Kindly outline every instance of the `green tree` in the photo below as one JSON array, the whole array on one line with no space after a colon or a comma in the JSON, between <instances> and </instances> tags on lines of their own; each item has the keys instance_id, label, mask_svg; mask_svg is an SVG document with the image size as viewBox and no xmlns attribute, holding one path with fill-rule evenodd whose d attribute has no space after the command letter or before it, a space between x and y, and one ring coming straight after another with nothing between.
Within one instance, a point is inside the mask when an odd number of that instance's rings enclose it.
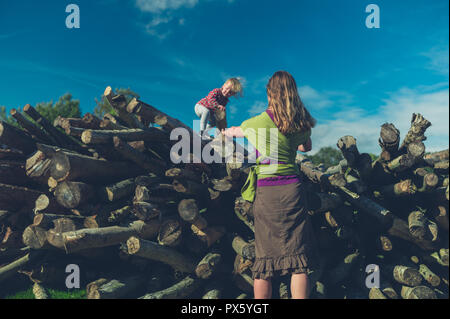
<instances>
[{"instance_id":1,"label":"green tree","mask_svg":"<svg viewBox=\"0 0 450 319\"><path fill-rule=\"evenodd\" d=\"M15 121L13 117L9 115L9 112L7 112L6 107L7 106L0 106L0 121L4 121L9 124L16 126L18 126L17 122Z\"/></svg>"},{"instance_id":2,"label":"green tree","mask_svg":"<svg viewBox=\"0 0 450 319\"><path fill-rule=\"evenodd\" d=\"M320 163L324 164L326 168L339 164L339 163L343 158L343 157L341 153L338 149L328 146L330 147L322 147L316 154L312 155L308 155L307 157L310 158L314 165L319 165Z\"/></svg>"},{"instance_id":3,"label":"green tree","mask_svg":"<svg viewBox=\"0 0 450 319\"><path fill-rule=\"evenodd\" d=\"M95 108L94 109L94 115L95 115L101 118L107 113L117 116L117 113L112 107L107 100L103 97L99 98L101 99L95 98L96 104ZM129 88L117 88L114 90L115 94L121 94L125 96L128 102L134 97L138 99L140 98L140 96Z\"/></svg>"},{"instance_id":4,"label":"green tree","mask_svg":"<svg viewBox=\"0 0 450 319\"><path fill-rule=\"evenodd\" d=\"M81 113L80 104L79 100L72 100L72 95L69 93L62 95L56 103L53 103L53 101L49 102L38 103L35 108L40 114L52 123L56 118L58 116L64 117L79 118L81 117Z\"/></svg>"}]
</instances>

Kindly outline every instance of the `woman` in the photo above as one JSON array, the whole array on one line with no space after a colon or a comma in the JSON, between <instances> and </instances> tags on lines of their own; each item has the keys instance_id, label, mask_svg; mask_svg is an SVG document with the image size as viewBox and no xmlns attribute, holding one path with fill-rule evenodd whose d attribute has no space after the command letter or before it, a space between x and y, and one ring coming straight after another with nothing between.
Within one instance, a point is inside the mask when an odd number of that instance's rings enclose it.
<instances>
[{"instance_id":1,"label":"woman","mask_svg":"<svg viewBox=\"0 0 450 319\"><path fill-rule=\"evenodd\" d=\"M316 122L304 106L298 94L297 86L294 79L287 71L277 71L267 83L268 109L263 113L243 122L240 127L232 127L222 132L228 137L246 137L257 149L257 164L251 171L242 192L243 199L254 201L256 259L252 268L254 283L254 295L256 299L271 298L272 289L271 280L274 276L291 274L291 298L307 298L309 289L307 272L317 264L316 244L310 219L307 209L305 189L299 175L299 169L295 162L297 150L304 152L311 150L311 131Z\"/></svg>"}]
</instances>

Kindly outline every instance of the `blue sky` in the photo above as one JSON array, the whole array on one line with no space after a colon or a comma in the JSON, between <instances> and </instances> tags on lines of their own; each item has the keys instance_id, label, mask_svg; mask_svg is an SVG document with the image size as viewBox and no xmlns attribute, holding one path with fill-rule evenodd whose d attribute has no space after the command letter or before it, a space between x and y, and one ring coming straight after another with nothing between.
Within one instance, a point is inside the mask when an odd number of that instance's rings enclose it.
<instances>
[{"instance_id":1,"label":"blue sky","mask_svg":"<svg viewBox=\"0 0 450 319\"><path fill-rule=\"evenodd\" d=\"M99 98L106 86L129 87L141 95L141 99L190 125L195 118L194 105L212 89L221 86L227 77L240 76L245 82L244 98L231 100L228 106L228 123L235 126L266 108L265 84L276 70L287 70L296 78L301 98L319 123L313 131L313 152L324 146L334 145L342 135L355 135L361 151L379 153L377 141L381 124L388 122L395 123L404 137L409 127L412 113L421 113L434 124L428 129L426 145L429 151L448 148L449 124L448 0L339 0L119 0L78 0L64 1L0 0L0 103L8 109L57 99L67 91L80 100L83 113L92 111L95 105L94 98ZM67 29L65 8L72 2L80 7L80 29ZM380 29L368 29L365 24L367 14L364 9L373 2L380 7Z\"/></svg>"}]
</instances>

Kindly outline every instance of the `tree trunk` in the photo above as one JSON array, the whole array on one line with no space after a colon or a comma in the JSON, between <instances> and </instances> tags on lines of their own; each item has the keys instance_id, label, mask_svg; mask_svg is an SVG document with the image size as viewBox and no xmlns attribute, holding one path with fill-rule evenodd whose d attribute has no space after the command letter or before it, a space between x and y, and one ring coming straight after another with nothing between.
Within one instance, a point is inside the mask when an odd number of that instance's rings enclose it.
<instances>
[{"instance_id":1,"label":"tree trunk","mask_svg":"<svg viewBox=\"0 0 450 319\"><path fill-rule=\"evenodd\" d=\"M101 189L100 193L101 192L105 198L107 200L112 202L115 201L128 197L134 193L136 187L135 180L134 178L130 178L107 186Z\"/></svg>"},{"instance_id":2,"label":"tree trunk","mask_svg":"<svg viewBox=\"0 0 450 319\"><path fill-rule=\"evenodd\" d=\"M401 295L403 299L437 299L435 292L431 289L425 286L421 286L413 287L402 286Z\"/></svg>"},{"instance_id":3,"label":"tree trunk","mask_svg":"<svg viewBox=\"0 0 450 319\"><path fill-rule=\"evenodd\" d=\"M59 204L56 199L52 196L44 194L42 194L36 199L34 209L34 213L37 214L40 212L43 212L51 214L59 214L63 213L67 211L67 209Z\"/></svg>"},{"instance_id":4,"label":"tree trunk","mask_svg":"<svg viewBox=\"0 0 450 319\"><path fill-rule=\"evenodd\" d=\"M413 184L412 180L408 179L409 180L404 180L392 185L388 185L380 187L380 191L383 195L387 197L392 198L403 196L409 196L415 194L417 189L415 185Z\"/></svg>"},{"instance_id":5,"label":"tree trunk","mask_svg":"<svg viewBox=\"0 0 450 319\"><path fill-rule=\"evenodd\" d=\"M379 140L379 144L382 149L382 154L381 152L380 158L384 161L389 161L395 158L398 150L400 139L400 133L398 129L391 123L386 123L382 125Z\"/></svg>"},{"instance_id":6,"label":"tree trunk","mask_svg":"<svg viewBox=\"0 0 450 319\"><path fill-rule=\"evenodd\" d=\"M31 186L35 182L26 175L25 166L24 162L16 162L0 160L0 183L6 184L10 184L20 186Z\"/></svg>"},{"instance_id":7,"label":"tree trunk","mask_svg":"<svg viewBox=\"0 0 450 319\"><path fill-rule=\"evenodd\" d=\"M3 121L0 121L0 143L13 147L22 151L24 155L28 155L36 150L36 141L28 134L21 130Z\"/></svg>"},{"instance_id":8,"label":"tree trunk","mask_svg":"<svg viewBox=\"0 0 450 319\"><path fill-rule=\"evenodd\" d=\"M195 270L196 276L202 279L208 279L212 277L215 273L220 264L221 264L222 258L221 254L215 253L209 253L200 261Z\"/></svg>"},{"instance_id":9,"label":"tree trunk","mask_svg":"<svg viewBox=\"0 0 450 319\"><path fill-rule=\"evenodd\" d=\"M167 134L160 130L156 128L148 128L144 129L138 129L116 130L85 130L81 136L81 140L86 144L113 144L113 137L117 136L119 138L123 141L129 142L132 141L140 141L159 142L157 141L165 142L169 141Z\"/></svg>"},{"instance_id":10,"label":"tree trunk","mask_svg":"<svg viewBox=\"0 0 450 319\"><path fill-rule=\"evenodd\" d=\"M57 151L52 160L51 175L54 178L59 182L64 180L71 181L75 180L80 182L84 182L96 184L100 184L122 180L133 176L137 176L142 173L142 169L125 162L113 162L95 159L96 158L76 154Z\"/></svg>"},{"instance_id":11,"label":"tree trunk","mask_svg":"<svg viewBox=\"0 0 450 319\"><path fill-rule=\"evenodd\" d=\"M180 299L189 297L192 293L196 291L203 283L202 279L194 278L188 275L186 278L174 285L166 289L156 292L144 295L138 299Z\"/></svg>"},{"instance_id":12,"label":"tree trunk","mask_svg":"<svg viewBox=\"0 0 450 319\"><path fill-rule=\"evenodd\" d=\"M428 165L433 166L434 166L434 164L442 161L449 160L449 149L448 149L424 155L424 160Z\"/></svg>"},{"instance_id":13,"label":"tree trunk","mask_svg":"<svg viewBox=\"0 0 450 319\"><path fill-rule=\"evenodd\" d=\"M133 214L139 219L143 221L148 221L156 218L160 216L161 212L161 211L157 205L153 203L145 202L134 202L133 205Z\"/></svg>"},{"instance_id":14,"label":"tree trunk","mask_svg":"<svg viewBox=\"0 0 450 319\"><path fill-rule=\"evenodd\" d=\"M191 273L195 272L196 267L197 263L191 257L182 254L172 248L163 246L153 242L137 238L138 237L132 237L127 240L128 253L131 255L136 255L145 258L165 263L169 265L175 269L182 272Z\"/></svg>"},{"instance_id":15,"label":"tree trunk","mask_svg":"<svg viewBox=\"0 0 450 319\"><path fill-rule=\"evenodd\" d=\"M15 109L11 109L10 112L11 116L15 118L15 119L20 125L25 130L39 141L43 142L44 143L54 144L56 142L48 134L39 127L26 118L19 112Z\"/></svg>"},{"instance_id":16,"label":"tree trunk","mask_svg":"<svg viewBox=\"0 0 450 319\"><path fill-rule=\"evenodd\" d=\"M114 135L113 141L115 149L125 158L135 163L147 171L151 172L157 175L162 175L165 169L166 164L159 160L152 159L145 154L135 149L123 141L118 137Z\"/></svg>"},{"instance_id":17,"label":"tree trunk","mask_svg":"<svg viewBox=\"0 0 450 319\"><path fill-rule=\"evenodd\" d=\"M249 243L244 240L241 236L236 235L232 240L232 247L237 254L245 258L253 261L256 257L255 252L255 247L254 243Z\"/></svg>"},{"instance_id":18,"label":"tree trunk","mask_svg":"<svg viewBox=\"0 0 450 319\"><path fill-rule=\"evenodd\" d=\"M399 153L405 153L409 144L415 142L421 142L426 140L424 134L426 130L432 124L421 115L422 114L417 114L413 113L411 121L411 126L402 143L399 149Z\"/></svg>"},{"instance_id":19,"label":"tree trunk","mask_svg":"<svg viewBox=\"0 0 450 319\"><path fill-rule=\"evenodd\" d=\"M101 284L97 284L91 285L89 291L87 295L87 299L116 299L129 298L130 293L132 293L139 289L145 283L140 276L133 276L120 279L116 279L108 280Z\"/></svg>"},{"instance_id":20,"label":"tree trunk","mask_svg":"<svg viewBox=\"0 0 450 319\"><path fill-rule=\"evenodd\" d=\"M22 187L10 185L0 183L0 208L7 210L17 210L21 208L32 208L36 200L42 193L38 191Z\"/></svg>"},{"instance_id":21,"label":"tree trunk","mask_svg":"<svg viewBox=\"0 0 450 319\"><path fill-rule=\"evenodd\" d=\"M60 146L75 150L77 151L82 150L81 146L68 136L60 131L55 127L44 117L35 110L31 105L28 104L24 106L23 111L35 121L43 127L47 132L58 144Z\"/></svg>"},{"instance_id":22,"label":"tree trunk","mask_svg":"<svg viewBox=\"0 0 450 319\"><path fill-rule=\"evenodd\" d=\"M420 274L422 275L426 282L427 281L431 286L435 287L439 286L441 282L440 277L438 276L434 273L424 264L420 264L419 269Z\"/></svg>"},{"instance_id":23,"label":"tree trunk","mask_svg":"<svg viewBox=\"0 0 450 319\"><path fill-rule=\"evenodd\" d=\"M151 238L157 235L160 224L158 220L152 220L152 222L146 223L139 221L134 222L128 227L122 227L114 226L99 228L80 229L80 230L62 233L62 242L67 253L71 253L85 249L105 247L116 245L127 240L130 236L140 236L144 238Z\"/></svg>"}]
</instances>

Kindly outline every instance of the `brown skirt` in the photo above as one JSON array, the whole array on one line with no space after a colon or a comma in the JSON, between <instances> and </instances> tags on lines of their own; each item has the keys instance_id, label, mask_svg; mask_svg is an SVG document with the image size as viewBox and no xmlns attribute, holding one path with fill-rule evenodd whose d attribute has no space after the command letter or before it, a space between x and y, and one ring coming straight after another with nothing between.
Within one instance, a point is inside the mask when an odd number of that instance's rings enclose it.
<instances>
[{"instance_id":1,"label":"brown skirt","mask_svg":"<svg viewBox=\"0 0 450 319\"><path fill-rule=\"evenodd\" d=\"M317 267L318 258L316 244L310 217L307 211L306 195L304 186L300 181L293 184L258 187L253 207L255 226L255 238L256 258L252 268L253 279L269 279L275 276L300 273L308 273Z\"/></svg>"}]
</instances>

